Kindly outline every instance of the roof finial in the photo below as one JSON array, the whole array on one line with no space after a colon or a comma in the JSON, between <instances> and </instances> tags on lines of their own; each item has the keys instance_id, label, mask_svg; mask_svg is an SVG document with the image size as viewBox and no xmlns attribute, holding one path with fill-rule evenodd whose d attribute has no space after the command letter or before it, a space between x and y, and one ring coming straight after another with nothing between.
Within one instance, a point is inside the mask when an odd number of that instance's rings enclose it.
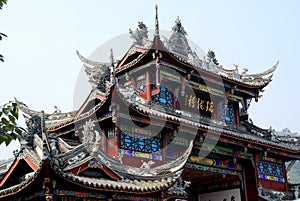
<instances>
[{"instance_id":1,"label":"roof finial","mask_svg":"<svg viewBox=\"0 0 300 201\"><path fill-rule=\"evenodd\" d=\"M111 65L114 66L114 62L113 49L110 49L110 53Z\"/></svg>"},{"instance_id":2,"label":"roof finial","mask_svg":"<svg viewBox=\"0 0 300 201\"><path fill-rule=\"evenodd\" d=\"M115 75L114 66L114 62L113 49L110 49L110 56L111 62L110 77L110 82L113 84L117 83L116 82Z\"/></svg>"},{"instance_id":3,"label":"roof finial","mask_svg":"<svg viewBox=\"0 0 300 201\"><path fill-rule=\"evenodd\" d=\"M156 3L155 8L156 11L154 12L156 13L155 18L155 35L159 35L159 29L158 14L158 7Z\"/></svg>"}]
</instances>

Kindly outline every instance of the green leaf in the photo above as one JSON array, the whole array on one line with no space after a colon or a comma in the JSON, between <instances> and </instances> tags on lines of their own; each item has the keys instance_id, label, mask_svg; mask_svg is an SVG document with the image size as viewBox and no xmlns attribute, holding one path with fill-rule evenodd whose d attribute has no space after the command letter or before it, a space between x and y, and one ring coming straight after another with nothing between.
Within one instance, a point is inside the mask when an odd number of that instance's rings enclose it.
<instances>
[{"instance_id":1,"label":"green leaf","mask_svg":"<svg viewBox=\"0 0 300 201\"><path fill-rule=\"evenodd\" d=\"M14 120L17 119L13 116L12 115L8 115L10 122L12 122L14 124L12 125L16 125L16 121Z\"/></svg>"},{"instance_id":2,"label":"green leaf","mask_svg":"<svg viewBox=\"0 0 300 201\"><path fill-rule=\"evenodd\" d=\"M4 142L6 145L10 144L12 140L20 139L24 136L22 136L23 132L27 132L24 128L20 127L17 125L17 121L19 114L18 108L19 104L23 104L18 102L10 101L9 103L5 104L2 106L0 106L0 144Z\"/></svg>"},{"instance_id":3,"label":"green leaf","mask_svg":"<svg viewBox=\"0 0 300 201\"><path fill-rule=\"evenodd\" d=\"M13 135L12 134L8 134L10 135L7 135L5 139L4 140L7 147L13 139Z\"/></svg>"},{"instance_id":4,"label":"green leaf","mask_svg":"<svg viewBox=\"0 0 300 201\"><path fill-rule=\"evenodd\" d=\"M18 134L14 132L9 135L12 140L16 140L18 138Z\"/></svg>"},{"instance_id":5,"label":"green leaf","mask_svg":"<svg viewBox=\"0 0 300 201\"><path fill-rule=\"evenodd\" d=\"M9 113L9 111L7 107L3 107L2 110L2 112L6 115L10 114Z\"/></svg>"},{"instance_id":6,"label":"green leaf","mask_svg":"<svg viewBox=\"0 0 300 201\"><path fill-rule=\"evenodd\" d=\"M11 114L16 118L14 119L18 119L18 107L16 103L13 103L13 109L11 110Z\"/></svg>"},{"instance_id":7,"label":"green leaf","mask_svg":"<svg viewBox=\"0 0 300 201\"><path fill-rule=\"evenodd\" d=\"M0 0L0 9L2 9L3 5L5 5L7 2L7 0Z\"/></svg>"},{"instance_id":8,"label":"green leaf","mask_svg":"<svg viewBox=\"0 0 300 201\"><path fill-rule=\"evenodd\" d=\"M15 131L20 137L22 134L22 128L19 128L19 127L15 129Z\"/></svg>"},{"instance_id":9,"label":"green leaf","mask_svg":"<svg viewBox=\"0 0 300 201\"><path fill-rule=\"evenodd\" d=\"M4 141L4 139L6 136L2 134L0 134L0 143L1 145Z\"/></svg>"},{"instance_id":10,"label":"green leaf","mask_svg":"<svg viewBox=\"0 0 300 201\"><path fill-rule=\"evenodd\" d=\"M8 120L2 117L1 121L6 127L10 127L10 125L8 121L6 121Z\"/></svg>"}]
</instances>

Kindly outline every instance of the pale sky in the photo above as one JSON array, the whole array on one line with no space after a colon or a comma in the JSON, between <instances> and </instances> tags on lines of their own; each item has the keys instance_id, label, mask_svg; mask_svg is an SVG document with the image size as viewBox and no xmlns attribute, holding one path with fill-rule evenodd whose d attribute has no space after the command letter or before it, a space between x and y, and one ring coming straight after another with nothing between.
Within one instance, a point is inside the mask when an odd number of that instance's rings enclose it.
<instances>
[{"instance_id":1,"label":"pale sky","mask_svg":"<svg viewBox=\"0 0 300 201\"><path fill-rule=\"evenodd\" d=\"M0 80L1 92L0 101L1 105L16 97L33 109L54 112L53 105L57 105L63 112L73 110L73 98L74 86L82 65L74 50L79 50L81 54L88 57L97 47L109 40L121 34L127 33L129 28L136 29L138 21L143 21L150 29L154 29L154 6L158 3L160 30L170 30L177 16L179 16L190 39L196 43L205 51L214 50L220 64L228 68L234 68L233 64L248 68L250 73L261 72L269 68L279 60L279 66L274 75L273 80L265 89L263 96L258 103L252 102L250 109L250 117L256 125L266 128L272 127L278 130L288 127L294 132L300 132L299 113L299 81L300 67L297 62L300 57L300 30L299 26L300 20L300 2L295 0L282 1L276 0L256 1L166 1L105 1L91 0L87 1L71 0L60 1L56 0L28 0L24 1L10 0L6 6L0 11L0 31L9 36L0 42L0 53L4 55L5 62L0 64ZM99 61L108 59L99 54ZM12 151L4 150L1 154Z\"/></svg>"}]
</instances>

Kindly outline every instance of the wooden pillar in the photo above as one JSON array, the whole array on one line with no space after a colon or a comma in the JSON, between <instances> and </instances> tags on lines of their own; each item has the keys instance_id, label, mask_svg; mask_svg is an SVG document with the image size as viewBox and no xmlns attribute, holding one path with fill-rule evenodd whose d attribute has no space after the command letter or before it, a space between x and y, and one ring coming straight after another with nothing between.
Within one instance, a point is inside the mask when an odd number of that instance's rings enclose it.
<instances>
[{"instance_id":1,"label":"wooden pillar","mask_svg":"<svg viewBox=\"0 0 300 201\"><path fill-rule=\"evenodd\" d=\"M248 201L247 192L246 181L246 177L245 179L246 175L245 169L243 166L243 181L242 179L243 184L242 184L244 187L243 198L244 196L244 201Z\"/></svg>"},{"instance_id":2,"label":"wooden pillar","mask_svg":"<svg viewBox=\"0 0 300 201\"><path fill-rule=\"evenodd\" d=\"M245 201L251 201L258 200L257 183L256 167L253 167L250 160L243 160L243 175L244 187L245 197Z\"/></svg>"},{"instance_id":3,"label":"wooden pillar","mask_svg":"<svg viewBox=\"0 0 300 201\"><path fill-rule=\"evenodd\" d=\"M234 112L236 123L238 125L240 124L240 120L239 115L240 115L239 112L239 102L237 102L237 106L236 108L235 106L236 104L234 104Z\"/></svg>"},{"instance_id":4,"label":"wooden pillar","mask_svg":"<svg viewBox=\"0 0 300 201\"><path fill-rule=\"evenodd\" d=\"M138 90L138 86L136 85L134 77L132 77L131 80L132 89L137 90Z\"/></svg>"},{"instance_id":5,"label":"wooden pillar","mask_svg":"<svg viewBox=\"0 0 300 201\"><path fill-rule=\"evenodd\" d=\"M184 77L181 85L181 96L183 97L185 94L185 84L186 80Z\"/></svg>"},{"instance_id":6,"label":"wooden pillar","mask_svg":"<svg viewBox=\"0 0 300 201\"><path fill-rule=\"evenodd\" d=\"M109 131L107 129L107 132L103 129L101 133L102 137L101 135L101 147L104 152L107 153L107 141L108 137L106 137L106 133Z\"/></svg>"},{"instance_id":7,"label":"wooden pillar","mask_svg":"<svg viewBox=\"0 0 300 201\"><path fill-rule=\"evenodd\" d=\"M147 70L146 73L146 99L150 101L152 100L151 94L151 90L150 75L149 70Z\"/></svg>"},{"instance_id":8,"label":"wooden pillar","mask_svg":"<svg viewBox=\"0 0 300 201\"><path fill-rule=\"evenodd\" d=\"M286 188L283 190L288 191L288 185L287 176L287 172L284 161L282 161L282 167L283 175L285 180L285 184L284 188Z\"/></svg>"}]
</instances>

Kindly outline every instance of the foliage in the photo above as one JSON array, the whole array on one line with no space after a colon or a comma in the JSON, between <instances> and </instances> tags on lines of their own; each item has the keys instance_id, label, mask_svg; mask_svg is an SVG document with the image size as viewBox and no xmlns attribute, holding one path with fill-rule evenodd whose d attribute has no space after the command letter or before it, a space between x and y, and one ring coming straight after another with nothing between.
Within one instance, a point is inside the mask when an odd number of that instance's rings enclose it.
<instances>
[{"instance_id":1,"label":"foliage","mask_svg":"<svg viewBox=\"0 0 300 201\"><path fill-rule=\"evenodd\" d=\"M10 101L9 103L5 104L2 106L0 106L0 143L1 145L4 141L7 146L12 140L19 139L22 137L22 133L26 130L17 125L18 116L19 118L18 104L15 102ZM0 11L7 2L7 0L0 0ZM0 41L1 41L3 37L7 37L8 36L0 32ZM4 62L3 56L0 53L0 61Z\"/></svg>"},{"instance_id":2,"label":"foliage","mask_svg":"<svg viewBox=\"0 0 300 201\"><path fill-rule=\"evenodd\" d=\"M2 9L3 5L5 5L7 2L7 0L0 0L0 9Z\"/></svg>"},{"instance_id":3,"label":"foliage","mask_svg":"<svg viewBox=\"0 0 300 201\"><path fill-rule=\"evenodd\" d=\"M212 62L216 65L219 65L218 60L216 58L215 52L211 50L209 50L207 54L207 56L209 60L209 62L212 61L214 61Z\"/></svg>"},{"instance_id":4,"label":"foliage","mask_svg":"<svg viewBox=\"0 0 300 201\"><path fill-rule=\"evenodd\" d=\"M7 2L7 0L0 0L0 11L2 9L3 5L5 5ZM5 34L1 33L0 34L0 41L1 41L3 36L7 37ZM0 54L0 61L4 62L3 55Z\"/></svg>"},{"instance_id":5,"label":"foliage","mask_svg":"<svg viewBox=\"0 0 300 201\"><path fill-rule=\"evenodd\" d=\"M22 137L23 130L24 132L25 130L16 124L19 116L18 106L19 105L15 102L10 101L10 102L0 107L0 143L1 145L4 141L7 146L12 140L19 139Z\"/></svg>"},{"instance_id":6,"label":"foliage","mask_svg":"<svg viewBox=\"0 0 300 201\"><path fill-rule=\"evenodd\" d=\"M1 41L3 37L7 37L8 36L2 33L0 33L0 41ZM3 55L0 54L0 61L4 62Z\"/></svg>"}]
</instances>

